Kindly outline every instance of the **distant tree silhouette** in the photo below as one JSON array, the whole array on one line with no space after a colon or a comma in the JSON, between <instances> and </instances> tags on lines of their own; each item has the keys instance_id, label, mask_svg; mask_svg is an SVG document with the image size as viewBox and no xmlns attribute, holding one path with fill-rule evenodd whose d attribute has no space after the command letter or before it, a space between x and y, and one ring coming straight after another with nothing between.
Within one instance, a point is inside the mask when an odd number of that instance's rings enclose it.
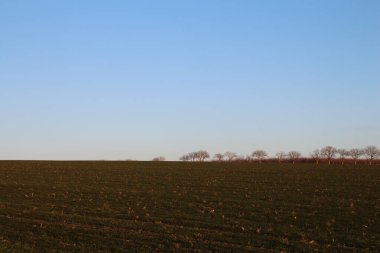
<instances>
[{"instance_id":1,"label":"distant tree silhouette","mask_svg":"<svg viewBox=\"0 0 380 253\"><path fill-rule=\"evenodd\" d=\"M229 152L225 152L224 156L228 159L226 160L230 162L237 158L237 154L235 152L231 152L227 151Z\"/></svg>"},{"instance_id":2,"label":"distant tree silhouette","mask_svg":"<svg viewBox=\"0 0 380 253\"><path fill-rule=\"evenodd\" d=\"M341 163L343 166L346 157L349 156L349 151L348 151L345 149L338 149L337 152L339 156Z\"/></svg>"},{"instance_id":3,"label":"distant tree silhouette","mask_svg":"<svg viewBox=\"0 0 380 253\"><path fill-rule=\"evenodd\" d=\"M266 151L262 150L257 150L252 153L252 157L257 159L259 162L260 164L264 158L268 156Z\"/></svg>"},{"instance_id":4,"label":"distant tree silhouette","mask_svg":"<svg viewBox=\"0 0 380 253\"><path fill-rule=\"evenodd\" d=\"M220 153L218 153L214 155L214 159L220 162L221 161L223 161L224 157L224 155Z\"/></svg>"},{"instance_id":5,"label":"distant tree silhouette","mask_svg":"<svg viewBox=\"0 0 380 253\"><path fill-rule=\"evenodd\" d=\"M313 160L317 165L322 161L326 160L330 164L340 161L342 165L347 161L346 157L350 156L356 165L361 156L365 155L370 166L380 157L380 150L374 146L368 146L364 149L359 149L355 148L348 151L345 149L337 149L332 146L326 146L321 149L317 149L310 153L310 159L302 159L302 162L309 162ZM213 157L213 161L226 161L230 162L234 161L241 162L250 162L254 159L260 163L268 156L267 152L263 150L255 150L251 155L243 156L239 156L234 152L216 153ZM293 163L299 162L302 154L294 150L287 153L281 152L276 153L274 157L267 160L272 162L276 161L280 163L288 158L287 160ZM206 150L200 150L195 152L190 152L180 157L179 160L184 161L196 161L203 162L211 156ZM161 156L151 159L154 161L164 161L166 157ZM334 158L338 155L338 158Z\"/></svg>"},{"instance_id":6,"label":"distant tree silhouette","mask_svg":"<svg viewBox=\"0 0 380 253\"><path fill-rule=\"evenodd\" d=\"M191 152L180 157L179 159L182 161L193 161L191 162L197 161L201 162L206 161L204 160L210 157L210 156L208 152L203 150L202 150L195 152Z\"/></svg>"},{"instance_id":7,"label":"distant tree silhouette","mask_svg":"<svg viewBox=\"0 0 380 253\"><path fill-rule=\"evenodd\" d=\"M293 164L301 157L301 153L300 153L296 151L290 151L288 154L289 157Z\"/></svg>"},{"instance_id":8,"label":"distant tree silhouette","mask_svg":"<svg viewBox=\"0 0 380 253\"><path fill-rule=\"evenodd\" d=\"M191 152L189 153L188 154L188 155L190 159L190 160L194 162L197 158L197 156L196 152Z\"/></svg>"},{"instance_id":9,"label":"distant tree silhouette","mask_svg":"<svg viewBox=\"0 0 380 253\"><path fill-rule=\"evenodd\" d=\"M277 155L276 156L278 163L281 163L284 158L285 160L286 154L285 152L279 152L275 154Z\"/></svg>"},{"instance_id":10,"label":"distant tree silhouette","mask_svg":"<svg viewBox=\"0 0 380 253\"><path fill-rule=\"evenodd\" d=\"M319 149L314 150L310 155L311 157L315 162L316 164L320 164L319 163L321 157L321 153Z\"/></svg>"},{"instance_id":11,"label":"distant tree silhouette","mask_svg":"<svg viewBox=\"0 0 380 253\"><path fill-rule=\"evenodd\" d=\"M195 157L199 162L203 162L206 159L210 157L209 153L207 151L201 150L199 151L193 153L195 153Z\"/></svg>"},{"instance_id":12,"label":"distant tree silhouette","mask_svg":"<svg viewBox=\"0 0 380 253\"><path fill-rule=\"evenodd\" d=\"M332 159L334 158L337 152L337 149L331 146L327 146L321 149L321 155L327 159L329 164L331 164Z\"/></svg>"},{"instance_id":13,"label":"distant tree silhouette","mask_svg":"<svg viewBox=\"0 0 380 253\"><path fill-rule=\"evenodd\" d=\"M368 159L369 163L369 165L372 165L374 159L378 158L380 155L380 151L377 147L373 146L369 146L367 147L363 150L364 152L364 153Z\"/></svg>"},{"instance_id":14,"label":"distant tree silhouette","mask_svg":"<svg viewBox=\"0 0 380 253\"><path fill-rule=\"evenodd\" d=\"M352 148L349 152L350 157L351 156L354 161L354 164L357 165L357 162L360 157L364 154L363 150L355 148L353 150Z\"/></svg>"},{"instance_id":15,"label":"distant tree silhouette","mask_svg":"<svg viewBox=\"0 0 380 253\"><path fill-rule=\"evenodd\" d=\"M165 161L166 160L165 157L161 156L157 157L156 157L151 160L153 161Z\"/></svg>"},{"instance_id":16,"label":"distant tree silhouette","mask_svg":"<svg viewBox=\"0 0 380 253\"><path fill-rule=\"evenodd\" d=\"M184 161L190 161L191 159L189 155L187 153L186 155L182 155L179 159L179 160Z\"/></svg>"}]
</instances>

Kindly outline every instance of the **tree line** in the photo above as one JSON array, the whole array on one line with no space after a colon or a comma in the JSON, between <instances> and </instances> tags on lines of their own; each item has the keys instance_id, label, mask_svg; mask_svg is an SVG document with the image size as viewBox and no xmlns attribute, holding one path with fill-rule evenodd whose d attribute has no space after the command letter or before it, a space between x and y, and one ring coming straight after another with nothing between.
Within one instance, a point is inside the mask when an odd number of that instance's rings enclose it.
<instances>
[{"instance_id":1,"label":"tree line","mask_svg":"<svg viewBox=\"0 0 380 253\"><path fill-rule=\"evenodd\" d=\"M316 149L305 158L300 152L294 150L289 152L277 152L274 157L269 157L267 152L264 150L255 150L250 155L240 156L234 152L216 153L213 157L212 161L227 162L241 161L250 162L256 162L261 163L265 161L277 161L278 163L287 162L295 163L300 161L305 162L313 162L317 164L322 162L326 162L329 164L338 162L342 164L348 161L352 162L356 165L361 160L366 159L371 166L380 156L380 151L376 146L371 146L361 149L356 148L348 150L344 149L339 149L331 146L327 146L320 149ZM199 162L203 162L211 157L209 153L204 150L193 152L191 152L181 156L178 160L184 161ZM159 159L155 159L153 160L160 161Z\"/></svg>"}]
</instances>

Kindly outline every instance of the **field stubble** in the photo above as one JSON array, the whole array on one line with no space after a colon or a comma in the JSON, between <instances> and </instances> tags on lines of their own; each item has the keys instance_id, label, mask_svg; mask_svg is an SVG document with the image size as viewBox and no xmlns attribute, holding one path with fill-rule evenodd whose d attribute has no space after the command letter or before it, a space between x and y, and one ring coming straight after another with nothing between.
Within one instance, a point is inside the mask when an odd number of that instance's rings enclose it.
<instances>
[{"instance_id":1,"label":"field stubble","mask_svg":"<svg viewBox=\"0 0 380 253\"><path fill-rule=\"evenodd\" d=\"M380 166L324 165L317 166L310 164L281 164L196 163L159 162L75 162L0 161L0 252L124 252L128 250L151 251L191 251L206 252L210 251L293 252L376 252L380 247Z\"/></svg>"}]
</instances>

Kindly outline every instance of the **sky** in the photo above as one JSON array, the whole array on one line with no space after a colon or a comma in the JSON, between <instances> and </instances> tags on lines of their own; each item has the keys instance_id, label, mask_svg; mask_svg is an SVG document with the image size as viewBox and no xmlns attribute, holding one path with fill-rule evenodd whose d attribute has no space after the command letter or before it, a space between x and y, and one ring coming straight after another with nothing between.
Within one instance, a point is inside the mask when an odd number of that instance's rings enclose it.
<instances>
[{"instance_id":1,"label":"sky","mask_svg":"<svg viewBox=\"0 0 380 253\"><path fill-rule=\"evenodd\" d=\"M364 147L370 145L380 146L380 0L288 0L255 0L127 1L51 1L1 0L0 5L0 159L105 160L122 160L126 159L149 160L156 156L164 156L169 160L177 160L182 154L203 149L213 153L231 151L246 155L257 149L264 149L271 155L280 151L297 150L306 156L315 149L328 145L345 148Z\"/></svg>"}]
</instances>

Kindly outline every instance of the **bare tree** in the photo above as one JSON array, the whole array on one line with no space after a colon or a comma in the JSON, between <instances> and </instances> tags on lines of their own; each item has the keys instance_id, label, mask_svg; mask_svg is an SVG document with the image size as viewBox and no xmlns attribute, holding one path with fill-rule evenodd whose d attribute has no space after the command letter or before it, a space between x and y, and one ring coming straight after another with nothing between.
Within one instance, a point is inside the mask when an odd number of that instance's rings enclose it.
<instances>
[{"instance_id":1,"label":"bare tree","mask_svg":"<svg viewBox=\"0 0 380 253\"><path fill-rule=\"evenodd\" d=\"M220 153L218 153L214 155L214 158L218 161L220 162L223 161L224 157L224 155Z\"/></svg>"},{"instance_id":2,"label":"bare tree","mask_svg":"<svg viewBox=\"0 0 380 253\"><path fill-rule=\"evenodd\" d=\"M300 153L296 151L290 151L288 154L288 155L291 160L293 164L301 157L301 153Z\"/></svg>"},{"instance_id":3,"label":"bare tree","mask_svg":"<svg viewBox=\"0 0 380 253\"><path fill-rule=\"evenodd\" d=\"M363 150L355 148L356 149L351 149L349 152L350 155L354 161L355 165L357 165L357 162L360 157L364 154Z\"/></svg>"},{"instance_id":4,"label":"bare tree","mask_svg":"<svg viewBox=\"0 0 380 253\"><path fill-rule=\"evenodd\" d=\"M380 151L377 147L373 146L369 146L364 149L364 153L368 159L369 161L369 165L372 165L373 161L373 160L377 159L380 155Z\"/></svg>"},{"instance_id":5,"label":"bare tree","mask_svg":"<svg viewBox=\"0 0 380 253\"><path fill-rule=\"evenodd\" d=\"M191 152L189 153L188 154L188 155L190 159L190 160L194 162L198 157L198 154L195 152Z\"/></svg>"},{"instance_id":6,"label":"bare tree","mask_svg":"<svg viewBox=\"0 0 380 253\"><path fill-rule=\"evenodd\" d=\"M284 158L286 157L286 153L284 152L280 152L276 153L276 158L277 156L278 163L281 163Z\"/></svg>"},{"instance_id":7,"label":"bare tree","mask_svg":"<svg viewBox=\"0 0 380 253\"><path fill-rule=\"evenodd\" d=\"M195 151L195 155L196 159L200 162L202 162L206 159L210 157L209 153L206 151L201 150L196 152Z\"/></svg>"},{"instance_id":8,"label":"bare tree","mask_svg":"<svg viewBox=\"0 0 380 253\"><path fill-rule=\"evenodd\" d=\"M179 158L179 160L184 161L190 161L191 159L189 155L187 154L182 156Z\"/></svg>"},{"instance_id":9,"label":"bare tree","mask_svg":"<svg viewBox=\"0 0 380 253\"><path fill-rule=\"evenodd\" d=\"M153 161L165 161L166 160L165 157L161 156L157 157L156 157L151 160Z\"/></svg>"},{"instance_id":10,"label":"bare tree","mask_svg":"<svg viewBox=\"0 0 380 253\"><path fill-rule=\"evenodd\" d=\"M319 164L319 162L321 157L321 153L319 149L317 149L313 151L310 155L312 159L315 159L313 160L317 163L315 164Z\"/></svg>"},{"instance_id":11,"label":"bare tree","mask_svg":"<svg viewBox=\"0 0 380 253\"><path fill-rule=\"evenodd\" d=\"M182 161L191 161L193 162L197 160L198 158L199 160L198 155L198 153L196 152L191 152L189 153L184 155L179 158Z\"/></svg>"},{"instance_id":12,"label":"bare tree","mask_svg":"<svg viewBox=\"0 0 380 253\"><path fill-rule=\"evenodd\" d=\"M257 158L257 159L259 162L260 164L264 158L268 156L266 151L262 150L257 150L252 153L252 157Z\"/></svg>"},{"instance_id":13,"label":"bare tree","mask_svg":"<svg viewBox=\"0 0 380 253\"><path fill-rule=\"evenodd\" d=\"M321 149L321 155L327 159L329 164L331 164L332 159L334 158L337 152L337 149L331 146L327 146Z\"/></svg>"},{"instance_id":14,"label":"bare tree","mask_svg":"<svg viewBox=\"0 0 380 253\"><path fill-rule=\"evenodd\" d=\"M337 152L339 156L341 163L343 166L346 157L350 154L349 153L347 150L343 149L338 149Z\"/></svg>"},{"instance_id":15,"label":"bare tree","mask_svg":"<svg viewBox=\"0 0 380 253\"><path fill-rule=\"evenodd\" d=\"M224 154L227 159L227 161L231 162L232 161L236 158L237 158L237 154L234 152L225 152L225 154Z\"/></svg>"}]
</instances>

